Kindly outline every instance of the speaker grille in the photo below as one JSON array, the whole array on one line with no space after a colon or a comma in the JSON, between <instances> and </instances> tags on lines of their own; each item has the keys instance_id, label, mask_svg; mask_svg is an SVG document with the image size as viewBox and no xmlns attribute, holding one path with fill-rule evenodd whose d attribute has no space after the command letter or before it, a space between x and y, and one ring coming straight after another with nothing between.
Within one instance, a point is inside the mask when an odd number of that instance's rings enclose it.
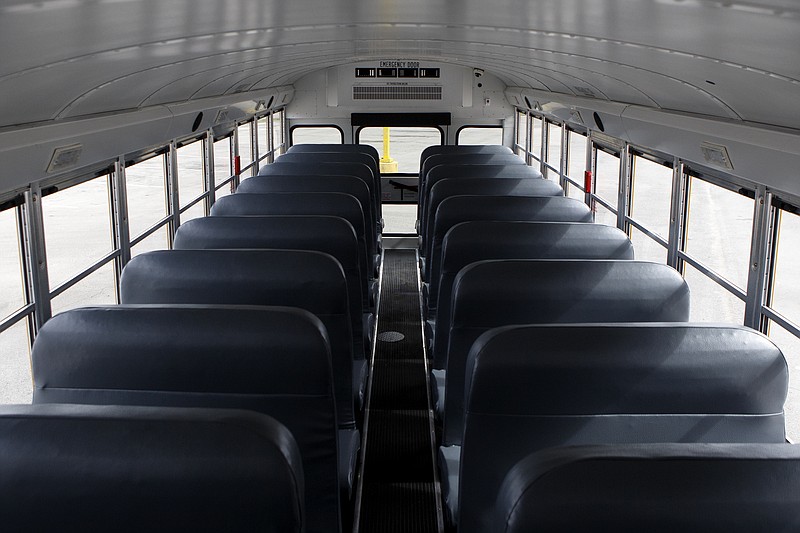
<instances>
[{"instance_id":1,"label":"speaker grille","mask_svg":"<svg viewBox=\"0 0 800 533\"><path fill-rule=\"evenodd\" d=\"M353 100L442 100L442 86L353 86Z\"/></svg>"}]
</instances>

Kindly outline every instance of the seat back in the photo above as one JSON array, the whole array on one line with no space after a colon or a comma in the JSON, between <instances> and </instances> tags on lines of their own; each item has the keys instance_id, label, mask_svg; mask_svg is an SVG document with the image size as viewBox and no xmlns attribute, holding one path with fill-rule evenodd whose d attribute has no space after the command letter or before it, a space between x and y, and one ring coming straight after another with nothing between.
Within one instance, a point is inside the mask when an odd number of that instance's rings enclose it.
<instances>
[{"instance_id":1,"label":"seat back","mask_svg":"<svg viewBox=\"0 0 800 533\"><path fill-rule=\"evenodd\" d=\"M355 427L353 400L353 341L345 275L339 263L331 256L320 252L291 250L165 250L145 253L133 258L124 268L120 282L120 304L212 304L286 306L304 309L318 317L326 329L331 349L338 422L340 427Z\"/></svg>"},{"instance_id":2,"label":"seat back","mask_svg":"<svg viewBox=\"0 0 800 533\"><path fill-rule=\"evenodd\" d=\"M460 154L483 153L506 154L513 154L513 151L508 147L500 145L433 145L425 148L420 155L420 166L429 156L440 154Z\"/></svg>"},{"instance_id":3,"label":"seat back","mask_svg":"<svg viewBox=\"0 0 800 533\"><path fill-rule=\"evenodd\" d=\"M779 349L766 337L745 327L730 325L688 324L591 324L554 326L514 326L491 331L482 337L471 351L467 379L469 384L467 416L461 459L459 516L460 531L490 531L491 512L502 482L509 470L531 452L555 446L590 444L690 442L729 443L735 442L784 443L783 407L788 387L787 364Z\"/></svg>"},{"instance_id":4,"label":"seat back","mask_svg":"<svg viewBox=\"0 0 800 533\"><path fill-rule=\"evenodd\" d=\"M428 232L431 225L431 213L435 214L441 202L450 197L468 195L478 196L482 195L491 196L564 196L564 191L557 183L547 180L530 177L526 178L448 178L437 181L430 189L427 199L423 204L420 217L419 232L425 243L429 237Z\"/></svg>"},{"instance_id":5,"label":"seat back","mask_svg":"<svg viewBox=\"0 0 800 533\"><path fill-rule=\"evenodd\" d=\"M424 278L428 280L433 269L438 270L441 258L441 247L445 236L452 227L461 222L485 220L514 221L588 222L592 222L592 213L586 204L575 199L564 197L522 197L470 195L471 196L453 196L442 201L433 216L432 231L426 244Z\"/></svg>"},{"instance_id":6,"label":"seat back","mask_svg":"<svg viewBox=\"0 0 800 533\"><path fill-rule=\"evenodd\" d=\"M354 357L365 358L367 349L363 333L362 316L368 308L366 287L363 286L360 268L357 239L351 225L343 218L327 216L299 216L258 216L228 217L218 216L193 219L181 224L175 235L174 249L260 249L311 250L329 254L339 262L344 272L347 283L354 347Z\"/></svg>"},{"instance_id":7,"label":"seat back","mask_svg":"<svg viewBox=\"0 0 800 533\"><path fill-rule=\"evenodd\" d=\"M499 259L606 259L629 260L634 258L633 245L623 231L614 227L597 224L560 222L473 221L458 224L448 231L443 242L441 270L432 272L428 287L428 313L437 317L436 324L442 324L445 336L449 327L450 305L453 284L458 273L469 264L482 260Z\"/></svg>"},{"instance_id":8,"label":"seat back","mask_svg":"<svg viewBox=\"0 0 800 533\"><path fill-rule=\"evenodd\" d=\"M0 406L0 493L4 531L63 531L168 532L182 530L209 532L234 530L303 531L303 467L295 439L285 427L270 417L251 412L227 410L64 405Z\"/></svg>"},{"instance_id":9,"label":"seat back","mask_svg":"<svg viewBox=\"0 0 800 533\"><path fill-rule=\"evenodd\" d=\"M256 176L242 180L236 192L246 193L297 192L340 192L354 196L360 203L365 214L368 232L376 242L379 232L376 226L376 219L369 189L364 181L352 176L285 176L274 175L270 176Z\"/></svg>"},{"instance_id":10,"label":"seat back","mask_svg":"<svg viewBox=\"0 0 800 533\"><path fill-rule=\"evenodd\" d=\"M453 164L439 165L429 170L426 176L426 180L464 177L465 178L522 177L533 177L544 178L539 170L532 166L515 164L465 164L461 163Z\"/></svg>"},{"instance_id":11,"label":"seat back","mask_svg":"<svg viewBox=\"0 0 800 533\"><path fill-rule=\"evenodd\" d=\"M424 208L433 187L440 181L444 179L491 178L536 178L543 179L541 172L531 166L515 164L482 164L478 165L466 164L450 164L446 165L439 165L427 171L424 182L420 182L419 193L420 214ZM435 210L427 210L427 211L435 214Z\"/></svg>"},{"instance_id":12,"label":"seat back","mask_svg":"<svg viewBox=\"0 0 800 533\"><path fill-rule=\"evenodd\" d=\"M635 445L559 447L533 454L516 465L507 476L498 498L493 523L495 532L518 533L525 531L679 531L691 533L718 531L772 532L800 529L800 498L796 489L800 484L800 447L784 444L667 444Z\"/></svg>"},{"instance_id":13,"label":"seat back","mask_svg":"<svg viewBox=\"0 0 800 533\"><path fill-rule=\"evenodd\" d=\"M501 153L450 153L448 154L437 154L428 156L422 163L419 174L420 178L420 184L424 186L429 171L439 165L496 165L500 164L505 165L526 165L525 160L515 154Z\"/></svg>"},{"instance_id":14,"label":"seat back","mask_svg":"<svg viewBox=\"0 0 800 533\"><path fill-rule=\"evenodd\" d=\"M293 434L301 453L306 480L305 504L308 531L340 531L337 429L329 346L324 326L315 316L301 309L281 307L184 305L180 306L117 306L74 309L55 316L40 330L31 354L34 380L34 403L62 403L247 409L269 415L284 425Z\"/></svg>"},{"instance_id":15,"label":"seat back","mask_svg":"<svg viewBox=\"0 0 800 533\"><path fill-rule=\"evenodd\" d=\"M673 269L663 264L635 261L603 260L494 260L473 263L460 271L454 281L446 360L446 384L443 441L446 445L460 444L464 429L465 373L469 351L476 339L484 332L495 327L517 324L546 324L602 322L686 322L689 318L689 289L683 278Z\"/></svg>"},{"instance_id":16,"label":"seat back","mask_svg":"<svg viewBox=\"0 0 800 533\"><path fill-rule=\"evenodd\" d=\"M244 193L225 196L216 201L210 211L211 216L258 216L281 215L310 215L335 216L347 220L353 228L357 237L359 252L359 267L362 277L362 282L366 287L373 276L372 259L375 253L374 240L367 238L366 225L363 208L356 198L348 194L335 192L283 192L279 193Z\"/></svg>"},{"instance_id":17,"label":"seat back","mask_svg":"<svg viewBox=\"0 0 800 533\"><path fill-rule=\"evenodd\" d=\"M489 152L477 153L463 153L433 154L426 157L419 169L420 182L424 184L431 169L440 165L527 165L524 159L513 153L493 153Z\"/></svg>"},{"instance_id":18,"label":"seat back","mask_svg":"<svg viewBox=\"0 0 800 533\"><path fill-rule=\"evenodd\" d=\"M380 170L379 163L371 155L361 152L348 152L326 150L322 151L309 151L301 152L291 151L277 158L275 162L292 162L301 163L314 162L325 163L329 162L360 163L367 165L372 170L373 174L376 178L380 178Z\"/></svg>"},{"instance_id":19,"label":"seat back","mask_svg":"<svg viewBox=\"0 0 800 533\"><path fill-rule=\"evenodd\" d=\"M318 144L311 143L307 144L300 144L291 146L286 153L324 152L335 152L348 153L352 152L369 154L374 160L377 166L379 162L380 156L377 150L370 145L364 144Z\"/></svg>"},{"instance_id":20,"label":"seat back","mask_svg":"<svg viewBox=\"0 0 800 533\"><path fill-rule=\"evenodd\" d=\"M315 162L304 163L303 162L277 162L263 166L259 171L259 175L311 175L315 176L336 175L347 175L357 177L366 183L369 188L375 213L380 221L381 209L380 180L373 172L369 166L362 163L338 162L325 163Z\"/></svg>"}]
</instances>

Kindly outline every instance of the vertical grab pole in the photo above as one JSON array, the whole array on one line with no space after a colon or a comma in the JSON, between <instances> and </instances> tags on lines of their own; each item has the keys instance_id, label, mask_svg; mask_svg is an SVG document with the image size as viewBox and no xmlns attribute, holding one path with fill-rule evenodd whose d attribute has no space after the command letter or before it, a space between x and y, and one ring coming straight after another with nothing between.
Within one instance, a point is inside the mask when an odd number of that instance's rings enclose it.
<instances>
[{"instance_id":1,"label":"vertical grab pole","mask_svg":"<svg viewBox=\"0 0 800 533\"><path fill-rule=\"evenodd\" d=\"M383 155L380 160L380 173L394 173L398 172L398 164L390 155L390 127L383 127Z\"/></svg>"}]
</instances>

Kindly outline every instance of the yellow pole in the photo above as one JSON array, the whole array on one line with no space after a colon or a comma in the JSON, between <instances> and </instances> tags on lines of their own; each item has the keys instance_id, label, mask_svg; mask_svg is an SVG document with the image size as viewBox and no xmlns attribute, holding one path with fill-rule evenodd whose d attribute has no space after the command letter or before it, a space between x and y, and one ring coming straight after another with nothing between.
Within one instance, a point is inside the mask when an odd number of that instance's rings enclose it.
<instances>
[{"instance_id":1,"label":"yellow pole","mask_svg":"<svg viewBox=\"0 0 800 533\"><path fill-rule=\"evenodd\" d=\"M390 127L383 127L383 155L380 160L380 169L381 173L394 173L398 172L398 163L390 157Z\"/></svg>"}]
</instances>

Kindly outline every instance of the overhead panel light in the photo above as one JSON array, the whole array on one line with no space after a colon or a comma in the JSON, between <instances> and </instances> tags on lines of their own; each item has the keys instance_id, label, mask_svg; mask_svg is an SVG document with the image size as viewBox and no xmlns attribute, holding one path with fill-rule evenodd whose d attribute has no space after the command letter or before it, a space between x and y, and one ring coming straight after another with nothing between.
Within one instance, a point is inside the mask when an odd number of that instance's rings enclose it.
<instances>
[{"instance_id":1,"label":"overhead panel light","mask_svg":"<svg viewBox=\"0 0 800 533\"><path fill-rule=\"evenodd\" d=\"M79 143L56 148L53 152L52 156L46 171L48 173L53 173L72 168L77 166L80 157L82 153L82 144Z\"/></svg>"},{"instance_id":2,"label":"overhead panel light","mask_svg":"<svg viewBox=\"0 0 800 533\"><path fill-rule=\"evenodd\" d=\"M583 118L580 112L576 109L571 109L569 112L571 121L584 125L585 125Z\"/></svg>"},{"instance_id":3,"label":"overhead panel light","mask_svg":"<svg viewBox=\"0 0 800 533\"><path fill-rule=\"evenodd\" d=\"M725 168L732 171L734 168L727 150L725 146L705 141L702 142L700 147L706 162L712 165Z\"/></svg>"}]
</instances>

